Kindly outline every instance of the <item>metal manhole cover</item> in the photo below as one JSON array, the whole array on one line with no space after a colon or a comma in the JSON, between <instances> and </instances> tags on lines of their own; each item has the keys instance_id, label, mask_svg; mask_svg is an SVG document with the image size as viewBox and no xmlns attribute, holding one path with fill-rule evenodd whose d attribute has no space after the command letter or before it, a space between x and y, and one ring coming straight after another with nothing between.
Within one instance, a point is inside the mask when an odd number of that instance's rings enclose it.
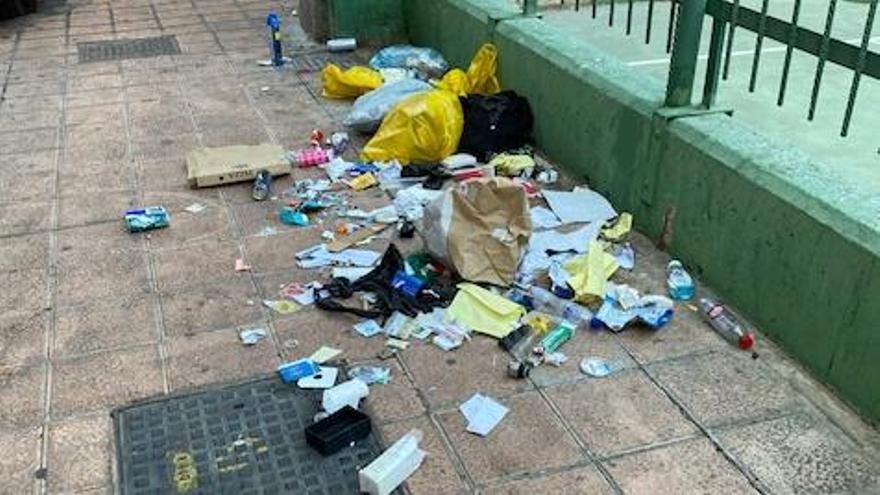
<instances>
[{"instance_id":1,"label":"metal manhole cover","mask_svg":"<svg viewBox=\"0 0 880 495\"><path fill-rule=\"evenodd\" d=\"M358 493L357 471L377 457L380 451L373 437L325 458L306 444L304 430L319 410L320 392L306 391L283 384L274 377L247 383L202 391L182 396L165 398L119 409L113 413L116 437L119 484L123 495L166 494L204 495L229 494L283 494L334 495Z\"/></svg>"},{"instance_id":2,"label":"metal manhole cover","mask_svg":"<svg viewBox=\"0 0 880 495\"><path fill-rule=\"evenodd\" d=\"M156 56L181 54L179 45L174 34L166 36L132 39L91 42L82 42L77 44L79 63L85 63L155 57Z\"/></svg>"}]
</instances>

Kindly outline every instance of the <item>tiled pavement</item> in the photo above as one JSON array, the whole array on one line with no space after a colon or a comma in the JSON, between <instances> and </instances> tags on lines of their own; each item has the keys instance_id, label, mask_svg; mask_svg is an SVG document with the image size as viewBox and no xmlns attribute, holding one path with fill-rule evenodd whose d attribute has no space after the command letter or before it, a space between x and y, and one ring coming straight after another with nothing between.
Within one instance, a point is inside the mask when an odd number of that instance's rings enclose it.
<instances>
[{"instance_id":1,"label":"tiled pavement","mask_svg":"<svg viewBox=\"0 0 880 495\"><path fill-rule=\"evenodd\" d=\"M109 411L132 400L270 372L283 360L307 354L323 343L341 347L352 361L372 360L382 343L354 335L351 318L308 310L283 318L247 302L273 296L281 283L322 277L294 268L292 253L319 241L321 228L286 230L271 219L274 206L250 202L247 185L201 190L186 188L183 155L190 146L272 142L294 147L314 128L335 129L347 105L321 100L315 74L288 70L278 72L257 67L253 61L267 56L263 25L267 2L242 0L68 1L27 18L0 24L0 265L0 493L114 493L113 443ZM572 361L559 369L540 369L528 382L504 378L505 357L492 340L479 338L450 354L430 346L412 346L393 364L393 384L373 388L368 407L382 437L388 443L415 426L424 430L428 459L407 485L416 494L489 493L877 493L878 435L768 343L760 341L761 357L756 360L727 346L702 324L692 309L682 305L673 323L659 332L629 330L619 335L580 333L565 349ZM176 34L181 55L87 64L78 64L77 42ZM512 411L487 439L467 434L456 405L478 390L501 399ZM130 205L163 204L172 209L173 227L147 235L128 235L121 227L120 212ZM644 291L661 291L665 255L637 236L638 270L620 278ZM576 362L588 354L613 359L622 370L605 380L587 379L576 370ZM269 327L272 338L249 349L239 345L236 328L257 324ZM372 208L385 198L368 191L352 201ZM242 256L254 267L253 273L235 274L231 263ZM300 50L316 49L293 30L291 45ZM197 216L182 209L195 201L209 207ZM278 236L258 236L266 224L283 230Z\"/></svg>"}]
</instances>

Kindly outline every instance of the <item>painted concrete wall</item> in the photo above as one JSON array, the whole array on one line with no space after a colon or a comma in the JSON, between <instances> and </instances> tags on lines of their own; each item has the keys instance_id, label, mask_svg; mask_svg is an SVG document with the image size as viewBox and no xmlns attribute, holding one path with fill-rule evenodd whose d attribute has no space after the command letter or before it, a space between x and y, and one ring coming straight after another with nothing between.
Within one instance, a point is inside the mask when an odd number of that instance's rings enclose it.
<instances>
[{"instance_id":1,"label":"painted concrete wall","mask_svg":"<svg viewBox=\"0 0 880 495\"><path fill-rule=\"evenodd\" d=\"M403 0L329 0L330 8L330 32L333 37L355 37L360 44L379 46L384 44L402 41L406 38L406 32L403 14Z\"/></svg>"},{"instance_id":2,"label":"painted concrete wall","mask_svg":"<svg viewBox=\"0 0 880 495\"><path fill-rule=\"evenodd\" d=\"M528 96L536 116L535 139L541 149L610 198L618 208L634 212L638 228L658 240L664 238L669 251L685 260L704 280L853 405L869 417L880 421L880 333L875 331L880 321L880 217L858 191L845 191L817 173L809 158L796 150L779 146L724 115L684 118L668 124L654 113L663 104L664 88L582 42L575 41L538 20L523 18L503 0L404 0L404 13L412 42L441 49L455 65L464 66L480 44L491 39L499 48L502 85Z\"/></svg>"}]
</instances>

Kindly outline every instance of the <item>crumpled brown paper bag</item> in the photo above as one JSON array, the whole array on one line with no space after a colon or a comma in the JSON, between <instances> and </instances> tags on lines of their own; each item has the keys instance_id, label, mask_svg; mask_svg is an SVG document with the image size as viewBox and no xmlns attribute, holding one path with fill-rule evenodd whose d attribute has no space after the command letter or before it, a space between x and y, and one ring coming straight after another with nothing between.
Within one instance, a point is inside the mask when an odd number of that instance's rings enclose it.
<instances>
[{"instance_id":1,"label":"crumpled brown paper bag","mask_svg":"<svg viewBox=\"0 0 880 495\"><path fill-rule=\"evenodd\" d=\"M528 242L532 228L527 196L520 185L507 178L494 178L473 180L446 190L442 196L425 207L423 218L419 223L418 230L424 239L427 250L466 280L508 286L514 281L520 257Z\"/></svg>"}]
</instances>

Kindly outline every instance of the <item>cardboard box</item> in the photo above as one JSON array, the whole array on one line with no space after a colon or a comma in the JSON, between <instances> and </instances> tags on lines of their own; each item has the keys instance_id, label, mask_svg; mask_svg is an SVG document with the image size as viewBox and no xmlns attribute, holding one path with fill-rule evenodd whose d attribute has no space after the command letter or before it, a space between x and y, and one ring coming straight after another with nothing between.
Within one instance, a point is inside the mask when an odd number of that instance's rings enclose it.
<instances>
[{"instance_id":1,"label":"cardboard box","mask_svg":"<svg viewBox=\"0 0 880 495\"><path fill-rule=\"evenodd\" d=\"M226 184L253 180L259 170L266 169L274 176L290 173L291 166L284 157L285 151L281 146L269 144L262 144L253 146L233 146L209 148L201 148L190 150L186 156L189 186L195 188L208 187Z\"/></svg>"}]
</instances>

